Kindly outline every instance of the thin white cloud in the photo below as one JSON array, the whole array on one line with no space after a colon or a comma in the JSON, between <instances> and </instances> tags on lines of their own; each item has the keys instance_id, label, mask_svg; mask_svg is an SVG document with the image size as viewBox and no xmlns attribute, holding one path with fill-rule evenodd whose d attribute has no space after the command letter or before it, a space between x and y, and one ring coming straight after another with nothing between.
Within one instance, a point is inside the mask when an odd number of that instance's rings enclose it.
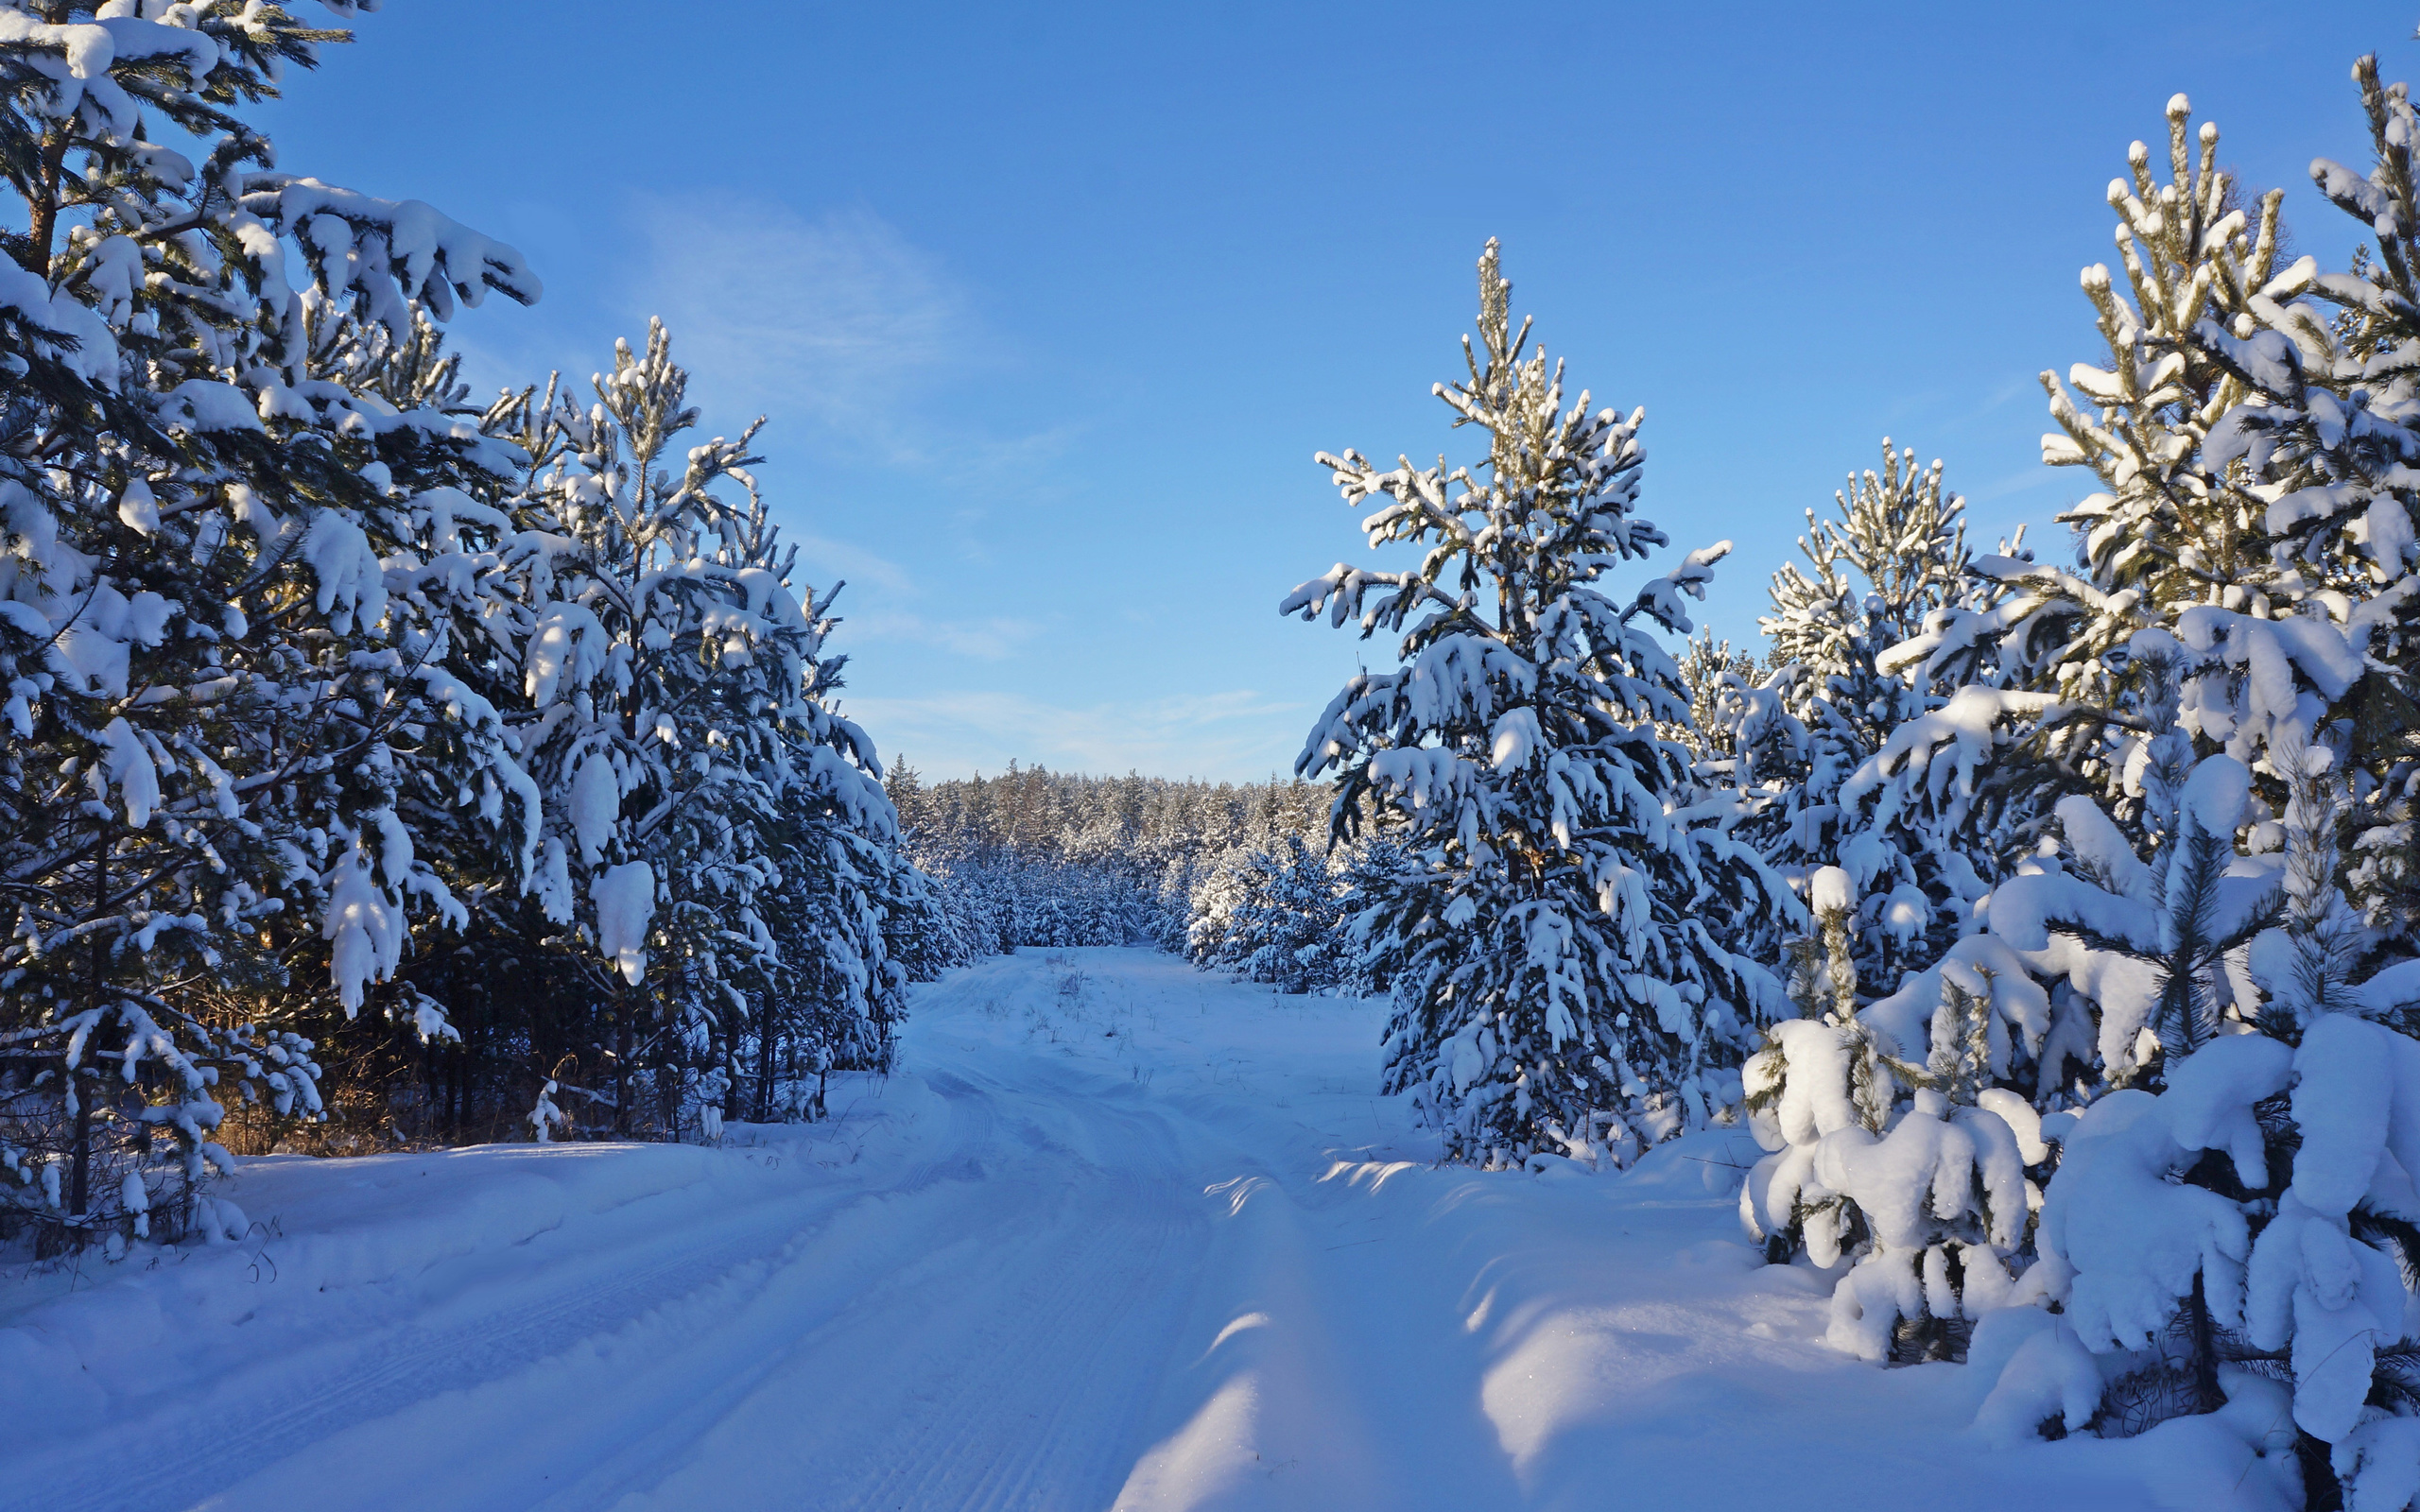
<instances>
[{"instance_id":1,"label":"thin white cloud","mask_svg":"<svg viewBox=\"0 0 2420 1512\"><path fill-rule=\"evenodd\" d=\"M798 548L800 564L809 580L821 588L833 578L855 584L871 584L897 594L913 594L921 591L908 570L869 549L816 534L785 530L781 539L786 543Z\"/></svg>"},{"instance_id":2,"label":"thin white cloud","mask_svg":"<svg viewBox=\"0 0 2420 1512\"><path fill-rule=\"evenodd\" d=\"M675 352L696 375L693 395L731 416L768 410L814 420L836 431L902 446L906 435L893 416L902 401L974 355L981 341L964 296L939 263L870 211L838 211L811 220L786 207L723 195L638 197L633 208L647 249L642 279L632 290L637 314L661 316L674 334Z\"/></svg>"},{"instance_id":3,"label":"thin white cloud","mask_svg":"<svg viewBox=\"0 0 2420 1512\"><path fill-rule=\"evenodd\" d=\"M1002 616L964 621L941 620L912 612L881 610L861 614L847 614L845 599L840 607L848 636L852 641L908 643L929 646L961 657L995 662L1007 659L1038 634L1039 627L1031 622Z\"/></svg>"},{"instance_id":4,"label":"thin white cloud","mask_svg":"<svg viewBox=\"0 0 2420 1512\"><path fill-rule=\"evenodd\" d=\"M1063 455L1085 427L1080 418L1062 419L1028 435L994 436L971 430L944 401L948 385L1010 361L1005 344L978 317L972 296L942 262L868 209L838 210L811 218L783 205L725 194L633 197L632 211L646 252L627 301L633 319L661 315L673 335L675 353L694 374L691 396L725 430L763 412L785 426L811 426L814 445L866 460L950 478L998 478Z\"/></svg>"},{"instance_id":5,"label":"thin white cloud","mask_svg":"<svg viewBox=\"0 0 2420 1512\"><path fill-rule=\"evenodd\" d=\"M971 691L908 698L847 697L843 711L871 732L887 755L906 754L927 777L999 774L1011 760L1064 770L1251 781L1289 770L1306 721L1304 706L1273 700L1248 689L1083 707L1056 705L1015 693Z\"/></svg>"},{"instance_id":6,"label":"thin white cloud","mask_svg":"<svg viewBox=\"0 0 2420 1512\"><path fill-rule=\"evenodd\" d=\"M1976 405L1949 421L1951 427L1962 426L1992 414L2012 402L2030 394L2038 396L2041 392L2038 376L2028 375L2004 381Z\"/></svg>"}]
</instances>

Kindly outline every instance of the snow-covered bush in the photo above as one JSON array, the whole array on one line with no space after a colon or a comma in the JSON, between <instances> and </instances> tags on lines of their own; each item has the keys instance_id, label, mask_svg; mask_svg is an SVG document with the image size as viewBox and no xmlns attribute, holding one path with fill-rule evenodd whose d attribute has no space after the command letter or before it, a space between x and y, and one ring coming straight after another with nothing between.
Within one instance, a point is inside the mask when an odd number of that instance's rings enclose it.
<instances>
[{"instance_id":1,"label":"snow-covered bush","mask_svg":"<svg viewBox=\"0 0 2420 1512\"><path fill-rule=\"evenodd\" d=\"M2173 776L2189 741L2181 724L2150 744L2141 809L2153 841L2136 850L2106 811L2079 796L2058 805L2065 849L1996 889L1988 908L1993 935L2098 1021L2101 1094L2078 1082L2087 1106L2044 1121L2062 1152L2044 1199L2029 1290L2058 1306L2062 1322L2035 1351L2068 1350L2103 1389L2062 1406L2064 1426L2129 1434L2177 1415L2217 1412L2235 1395L2228 1382L2247 1369L2289 1383L2307 1488L2339 1477L2352 1505L2399 1505L2420 1483L2411 1371L2420 1317L2420 1206L2402 1165L2420 1153L2420 1040L2392 1024L2420 992L2420 961L2379 965L2353 943L2361 927L2343 893L2342 779L2325 748L2276 747L2270 752L2290 793L2283 850L2245 856L2235 845L2254 809L2251 771L2224 752L2202 758L2180 784ZM2040 1362L2001 1381L2011 1420L2041 1382Z\"/></svg>"},{"instance_id":2,"label":"snow-covered bush","mask_svg":"<svg viewBox=\"0 0 2420 1512\"><path fill-rule=\"evenodd\" d=\"M2039 1193L2027 1171L2046 1160L2038 1119L2024 1099L1997 1085L2017 1047L2040 1037L2041 993L1998 942L1978 936L1900 991L1858 1010L1853 929L1859 911L1850 876L1827 867L1809 879L1817 932L1791 984L1805 1016L1772 1025L1743 1074L1750 1128L1768 1154L1751 1170L1739 1197L1743 1226L1775 1262L1801 1255L1824 1271L1837 1270L1828 1340L1866 1359L1958 1357L1971 1321L2014 1298Z\"/></svg>"},{"instance_id":3,"label":"snow-covered bush","mask_svg":"<svg viewBox=\"0 0 2420 1512\"><path fill-rule=\"evenodd\" d=\"M1296 771L1340 779L1334 832L1350 839L1367 803L1416 862L1380 880L1355 924L1395 986L1386 1088L1409 1092L1456 1157L1499 1164L1568 1154L1589 1160L1625 1137L1650 1143L1708 1117L1732 1096L1737 1064L1783 1002L1769 971L1725 946L1745 920L1797 908L1776 875L1721 827L1734 806L1697 786L1689 750L1658 735L1657 725L1687 719L1687 689L1648 624L1687 634L1684 595L1699 595L1724 546L1700 550L1621 605L1600 587L1609 570L1667 544L1664 534L1635 514L1641 416L1564 404L1562 376L1512 321L1494 243L1480 261L1479 346L1465 345L1468 380L1436 389L1457 418L1488 437L1487 455L1467 467L1378 469L1356 453L1321 456L1349 504L1386 500L1363 524L1371 542L1422 545L1422 565L1397 573L1340 566L1289 593L1281 611L1400 634L1401 669L1355 678L1311 731Z\"/></svg>"}]
</instances>

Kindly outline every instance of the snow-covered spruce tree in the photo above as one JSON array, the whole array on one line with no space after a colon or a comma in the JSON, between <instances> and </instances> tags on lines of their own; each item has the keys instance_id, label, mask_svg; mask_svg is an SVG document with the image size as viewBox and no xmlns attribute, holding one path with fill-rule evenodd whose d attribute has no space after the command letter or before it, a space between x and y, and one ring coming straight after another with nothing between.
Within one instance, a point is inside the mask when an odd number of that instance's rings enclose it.
<instances>
[{"instance_id":1,"label":"snow-covered spruce tree","mask_svg":"<svg viewBox=\"0 0 2420 1512\"><path fill-rule=\"evenodd\" d=\"M1599 587L1610 570L1668 542L1635 509L1640 416L1564 404L1562 375L1513 324L1494 242L1480 260L1479 344L1465 342L1468 380L1435 389L1462 423L1486 433L1487 455L1466 467L1377 469L1356 453L1322 457L1349 504L1386 500L1363 524L1372 543L1423 546L1422 564L1402 573L1339 567L1289 593L1280 610L1400 633L1401 669L1353 679L1309 735L1297 774L1339 776L1334 827L1348 838L1367 801L1417 856L1417 867L1382 879L1357 925L1395 986L1385 1085L1410 1093L1453 1157L1503 1165L1663 1139L1727 1103L1757 1026L1787 1008L1772 976L1723 946L1745 923L1798 905L1758 856L1720 829L1730 806L1697 789L1686 750L1658 736L1655 723L1686 718L1686 689L1648 625L1686 635L1683 594L1699 594L1723 547L1695 552L1623 606Z\"/></svg>"},{"instance_id":2,"label":"snow-covered spruce tree","mask_svg":"<svg viewBox=\"0 0 2420 1512\"><path fill-rule=\"evenodd\" d=\"M680 473L663 468L674 439L697 421L660 322L640 354L622 343L588 410L574 405L555 382L500 402L487 423L529 458L517 507L556 532L528 560L528 622L517 662L524 701L510 721L544 799L544 831L524 922L606 1008L573 1052L605 1072L615 1125L632 1127L640 1072L651 1079L658 1123L675 1125L695 1075L729 1061L738 1037L760 1065L793 1051L812 1059L885 1062L904 985L882 932L887 892L905 876L883 856L897 835L870 740L827 706L842 660L821 656L833 590L801 595L748 467L754 431L688 448ZM830 1018L812 1026L781 1019L788 1005Z\"/></svg>"},{"instance_id":3,"label":"snow-covered spruce tree","mask_svg":"<svg viewBox=\"0 0 2420 1512\"><path fill-rule=\"evenodd\" d=\"M0 168L24 205L3 298L22 319L5 384L12 455L0 675L7 679L5 872L16 916L0 967L8 990L5 1163L52 1239L146 1231L166 1183L191 1192L230 1094L304 1113L319 1107L309 1043L225 1010L283 987L294 936L322 936L326 989L354 1007L366 983L390 970L414 898L447 906L393 811L397 735L408 723L463 721L430 686L429 646L393 609L373 533L382 502L493 459L450 420L360 398L311 370L307 312L315 302L408 329L410 301L442 315L495 287L526 302L539 291L516 254L418 203L386 201L248 165L268 161L268 145L241 114L337 33L306 27L279 9L62 4L0 8L14 67L0 83ZM199 166L158 140L173 134L211 146ZM504 760L501 745L466 732L471 761ZM313 287L297 295L285 269L290 246Z\"/></svg>"}]
</instances>

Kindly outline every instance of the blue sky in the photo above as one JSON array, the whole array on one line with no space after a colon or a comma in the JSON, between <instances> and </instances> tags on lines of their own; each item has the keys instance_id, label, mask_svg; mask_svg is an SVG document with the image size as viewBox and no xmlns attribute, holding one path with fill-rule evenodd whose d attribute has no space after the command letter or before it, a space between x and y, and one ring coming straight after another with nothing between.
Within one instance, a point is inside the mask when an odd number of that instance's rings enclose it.
<instances>
[{"instance_id":1,"label":"blue sky","mask_svg":"<svg viewBox=\"0 0 2420 1512\"><path fill-rule=\"evenodd\" d=\"M1540 5L862 6L395 0L267 115L285 167L389 197L421 198L524 250L548 284L541 305L464 311L454 329L483 385L605 366L613 340L663 315L716 431L768 413L763 477L813 581L845 576L846 711L934 776L1028 765L1247 780L1288 768L1310 722L1359 661L1391 665L1392 648L1274 613L1291 585L1367 551L1311 454L1465 452L1428 386L1456 373L1482 241L1500 236L1519 307L1599 404L1647 407L1645 512L1683 548L1734 539L1703 622L1751 640L1769 577L1847 471L1872 465L1884 434L1946 463L1984 544L2029 520L2038 547L2065 550L2049 517L2087 490L2083 473L2039 467L2040 371L2096 356L2077 269L2112 254L2103 187L2177 90L2224 131L2220 157L2255 187L2284 186L2299 249L2342 266L2355 228L2309 189L2313 154L2367 164L2351 60L2376 49L2394 78L2420 64L2409 7L2378 5L1682 6Z\"/></svg>"}]
</instances>

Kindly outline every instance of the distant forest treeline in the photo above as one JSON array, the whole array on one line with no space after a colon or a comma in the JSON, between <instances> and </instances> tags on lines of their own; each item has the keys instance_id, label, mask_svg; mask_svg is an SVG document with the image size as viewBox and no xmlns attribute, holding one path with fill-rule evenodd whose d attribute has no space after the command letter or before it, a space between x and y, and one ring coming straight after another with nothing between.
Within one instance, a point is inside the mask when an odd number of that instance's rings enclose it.
<instances>
[{"instance_id":1,"label":"distant forest treeline","mask_svg":"<svg viewBox=\"0 0 2420 1512\"><path fill-rule=\"evenodd\" d=\"M1282 780L1239 784L1141 776L1093 776L1011 765L1003 775L927 782L905 758L893 763L888 782L908 855L935 883L961 959L1028 946L1146 944L1191 954L1207 964L1231 965L1227 925L1238 882L1286 856L1319 871L1331 901L1342 880L1343 857L1331 874L1325 843L1335 790L1329 784ZM1336 921L1333 902L1320 916L1329 936Z\"/></svg>"}]
</instances>

